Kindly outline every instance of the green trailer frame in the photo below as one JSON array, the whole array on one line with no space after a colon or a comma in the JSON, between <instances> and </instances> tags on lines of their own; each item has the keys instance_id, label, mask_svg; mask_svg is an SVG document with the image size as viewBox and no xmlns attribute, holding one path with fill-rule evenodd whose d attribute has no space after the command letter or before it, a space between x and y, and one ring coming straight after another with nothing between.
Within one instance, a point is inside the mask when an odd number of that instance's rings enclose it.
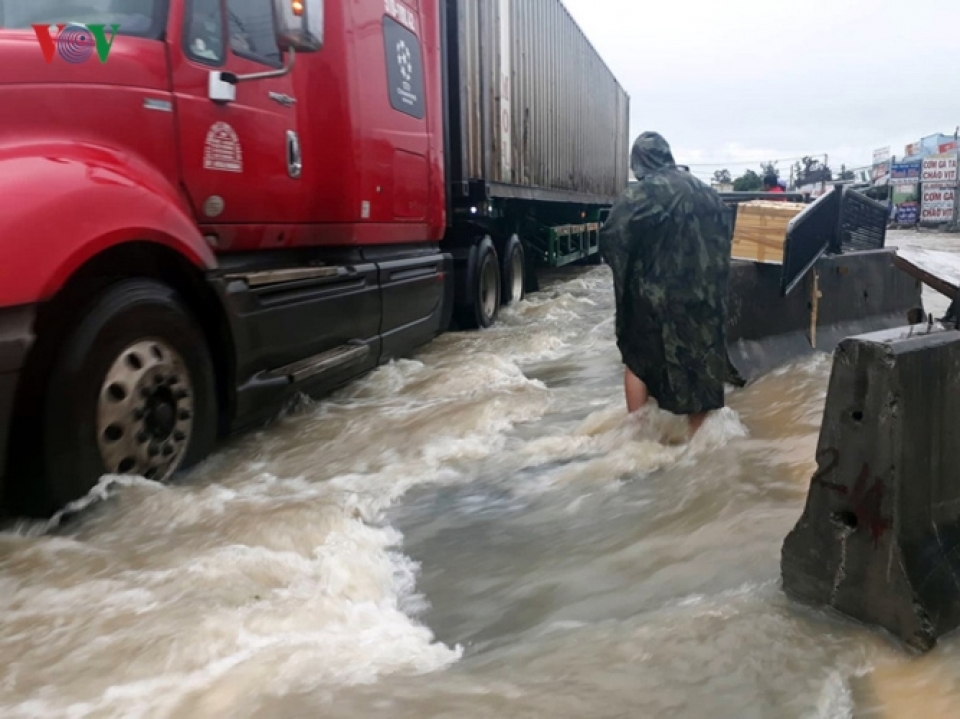
<instances>
[{"instance_id":1,"label":"green trailer frame","mask_svg":"<svg viewBox=\"0 0 960 719\"><path fill-rule=\"evenodd\" d=\"M599 212L597 221L577 224L567 224L544 227L542 235L527 238L536 259L541 265L553 268L561 267L585 261L599 262L600 254L599 235L610 210L605 208Z\"/></svg>"}]
</instances>

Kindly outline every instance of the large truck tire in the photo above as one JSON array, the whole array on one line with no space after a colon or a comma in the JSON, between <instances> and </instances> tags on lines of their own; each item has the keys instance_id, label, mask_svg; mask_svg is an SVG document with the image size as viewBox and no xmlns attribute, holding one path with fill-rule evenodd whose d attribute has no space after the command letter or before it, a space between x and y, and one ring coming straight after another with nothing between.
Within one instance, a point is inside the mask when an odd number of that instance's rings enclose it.
<instances>
[{"instance_id":1,"label":"large truck tire","mask_svg":"<svg viewBox=\"0 0 960 719\"><path fill-rule=\"evenodd\" d=\"M500 264L493 242L489 237L485 237L471 249L471 255L465 279L467 283L464 303L457 310L458 325L463 329L479 329L491 327L497 320L502 294Z\"/></svg>"},{"instance_id":2,"label":"large truck tire","mask_svg":"<svg viewBox=\"0 0 960 719\"><path fill-rule=\"evenodd\" d=\"M503 256L501 269L502 287L501 299L504 306L519 303L525 296L525 287L526 283L525 270L525 253L521 242L517 236L513 235L508 239Z\"/></svg>"},{"instance_id":3,"label":"large truck tire","mask_svg":"<svg viewBox=\"0 0 960 719\"><path fill-rule=\"evenodd\" d=\"M41 484L31 504L43 507L44 513L54 512L88 493L104 474L139 475L162 482L208 455L216 441L217 413L214 370L204 335L174 290L154 280L136 279L115 284L94 301L62 348L51 374L44 402L42 432L44 463Z\"/></svg>"}]
</instances>

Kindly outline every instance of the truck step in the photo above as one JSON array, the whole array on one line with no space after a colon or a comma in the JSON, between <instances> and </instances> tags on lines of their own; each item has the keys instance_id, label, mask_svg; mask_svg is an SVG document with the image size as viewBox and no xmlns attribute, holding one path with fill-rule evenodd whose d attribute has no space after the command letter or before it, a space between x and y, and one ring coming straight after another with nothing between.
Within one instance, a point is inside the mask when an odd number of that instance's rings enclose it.
<instances>
[{"instance_id":1,"label":"truck step","mask_svg":"<svg viewBox=\"0 0 960 719\"><path fill-rule=\"evenodd\" d=\"M256 288L309 279L320 279L336 277L340 272L339 267L321 266L314 267L279 269L237 274L228 274L225 278L228 282L237 281L242 281L252 288Z\"/></svg>"},{"instance_id":2,"label":"truck step","mask_svg":"<svg viewBox=\"0 0 960 719\"><path fill-rule=\"evenodd\" d=\"M328 351L267 372L262 377L267 380L286 379L291 383L298 383L326 372L330 371L365 360L370 354L370 346L356 340Z\"/></svg>"}]
</instances>

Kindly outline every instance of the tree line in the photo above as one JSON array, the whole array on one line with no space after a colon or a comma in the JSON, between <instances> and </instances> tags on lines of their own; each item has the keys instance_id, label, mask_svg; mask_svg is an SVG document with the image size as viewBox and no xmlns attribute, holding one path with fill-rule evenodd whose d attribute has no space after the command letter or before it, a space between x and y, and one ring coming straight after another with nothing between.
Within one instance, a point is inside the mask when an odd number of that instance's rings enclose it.
<instances>
[{"instance_id":1,"label":"tree line","mask_svg":"<svg viewBox=\"0 0 960 719\"><path fill-rule=\"evenodd\" d=\"M748 169L735 180L728 169L717 170L712 178L715 183L726 185L732 184L735 192L754 192L763 190L763 177L771 175L781 178L776 162L761 163L759 173L752 169ZM815 158L806 156L792 166L792 186L796 187L823 182L830 182L834 180L834 173L826 164ZM841 181L854 179L854 173L850 171L843 165L837 179Z\"/></svg>"}]
</instances>

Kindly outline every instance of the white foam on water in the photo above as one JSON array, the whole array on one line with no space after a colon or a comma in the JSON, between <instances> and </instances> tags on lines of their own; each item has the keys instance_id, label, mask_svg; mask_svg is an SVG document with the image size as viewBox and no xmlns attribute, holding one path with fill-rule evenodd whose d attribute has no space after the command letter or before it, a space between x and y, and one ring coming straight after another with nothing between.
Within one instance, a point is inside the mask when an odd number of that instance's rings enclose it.
<instances>
[{"instance_id":1,"label":"white foam on water","mask_svg":"<svg viewBox=\"0 0 960 719\"><path fill-rule=\"evenodd\" d=\"M719 609L735 613L739 611L737 604L744 601L748 602L761 601L764 596L777 589L777 582L771 581L760 582L754 581L748 581L734 587L711 594L704 594L698 593L681 596L660 608L656 609L655 613L676 614L691 619L701 616L714 615Z\"/></svg>"},{"instance_id":2,"label":"white foam on water","mask_svg":"<svg viewBox=\"0 0 960 719\"><path fill-rule=\"evenodd\" d=\"M192 482L170 486L130 477L105 477L90 493L52 520L9 535L20 571L6 572L0 604L0 654L16 658L0 668L0 686L12 687L0 699L0 715L101 716L174 716L186 705L235 714L260 693L285 693L319 687L371 682L386 674L433 672L449 666L462 656L462 647L442 645L417 618L429 605L416 589L419 566L402 553L402 535L385 523L385 511L414 486L462 481L458 463L480 460L501 450L515 424L540 419L551 405L543 383L528 379L512 361L485 353L468 365L403 361L390 364L328 403L304 403L270 431L242 441ZM107 500L119 503L116 512L99 513L92 526L75 536L49 536L64 515ZM258 447L251 461L250 444Z\"/></svg>"},{"instance_id":3,"label":"white foam on water","mask_svg":"<svg viewBox=\"0 0 960 719\"><path fill-rule=\"evenodd\" d=\"M305 505L289 512L295 527L282 522L276 501L261 497L258 523L238 509L244 531L217 540L201 535L208 543L190 555L157 546L148 561L150 569L113 570L110 579L81 575L46 577L47 586L33 587L28 577L5 594L1 613L7 628L0 643L6 658L29 653L25 667L9 661L5 671L46 675L39 697L45 715L166 716L185 695L216 685L239 700L247 688L236 682L235 670L242 665L261 678L259 690L289 691L293 685L370 682L383 673L436 671L459 659L462 649L437 644L429 630L409 616L425 606L415 592L417 565L398 551L403 537L389 527L374 527L360 520L351 509L333 504ZM221 487L186 496L172 488L165 491L171 504L221 504ZM0 701L0 714L35 712L37 696L19 704ZM111 668L98 676L81 675L81 668L107 660ZM29 631L45 636L43 647L32 646ZM285 672L263 687L262 677L275 677L278 664ZM83 696L83 703L67 702L67 696ZM27 652L12 652L18 644Z\"/></svg>"},{"instance_id":4,"label":"white foam on water","mask_svg":"<svg viewBox=\"0 0 960 719\"><path fill-rule=\"evenodd\" d=\"M689 457L697 457L716 450L727 445L732 440L745 438L749 436L749 430L742 422L737 412L729 407L725 407L708 416L706 420L698 431L689 442Z\"/></svg>"},{"instance_id":5,"label":"white foam on water","mask_svg":"<svg viewBox=\"0 0 960 719\"><path fill-rule=\"evenodd\" d=\"M829 676L820 694L816 710L809 715L809 719L852 719L854 710L854 703L852 693L848 682L839 671L834 671Z\"/></svg>"},{"instance_id":6,"label":"white foam on water","mask_svg":"<svg viewBox=\"0 0 960 719\"><path fill-rule=\"evenodd\" d=\"M572 327L561 329L550 322L543 322L543 326L528 327L529 319L522 317L514 327L505 326L486 331L481 335L462 335L457 340L457 350L472 357L477 354L494 354L504 360L521 364L554 360L566 356L577 349L572 344L576 338L576 330ZM522 333L517 331L522 327Z\"/></svg>"},{"instance_id":7,"label":"white foam on water","mask_svg":"<svg viewBox=\"0 0 960 719\"><path fill-rule=\"evenodd\" d=\"M422 361L407 359L395 359L382 366L362 381L348 387L341 392L341 396L355 405L363 405L366 399L372 404L381 404L385 398L399 394L404 390L408 383L429 372L428 368ZM315 404L319 409L331 403L322 401Z\"/></svg>"},{"instance_id":8,"label":"white foam on water","mask_svg":"<svg viewBox=\"0 0 960 719\"><path fill-rule=\"evenodd\" d=\"M41 521L18 520L8 532L14 535L25 537L37 537L42 536L59 527L66 517L79 513L96 503L104 501L110 496L111 491L119 487L145 487L157 489L162 488L161 484L139 476L115 475L105 475L99 481L86 495L69 503L52 515L49 520Z\"/></svg>"},{"instance_id":9,"label":"white foam on water","mask_svg":"<svg viewBox=\"0 0 960 719\"><path fill-rule=\"evenodd\" d=\"M603 402L604 407L591 413L568 433L551 435L533 439L511 448L514 459L520 463L520 468L548 467L528 483L515 488L517 494L536 494L552 490L559 485L583 484L586 480L601 485L616 485L625 477L642 476L671 465L696 463L710 453L736 439L748 437L748 431L735 411L728 407L712 413L693 438L688 440L686 419L659 410L654 403L633 415L627 415L618 396L613 400Z\"/></svg>"},{"instance_id":10,"label":"white foam on water","mask_svg":"<svg viewBox=\"0 0 960 719\"><path fill-rule=\"evenodd\" d=\"M825 352L818 352L805 359L799 361L786 364L776 368L768 374L769 376L776 377L781 377L786 375L809 374L814 374L819 375L825 367L831 366L833 361L833 355Z\"/></svg>"}]
</instances>

